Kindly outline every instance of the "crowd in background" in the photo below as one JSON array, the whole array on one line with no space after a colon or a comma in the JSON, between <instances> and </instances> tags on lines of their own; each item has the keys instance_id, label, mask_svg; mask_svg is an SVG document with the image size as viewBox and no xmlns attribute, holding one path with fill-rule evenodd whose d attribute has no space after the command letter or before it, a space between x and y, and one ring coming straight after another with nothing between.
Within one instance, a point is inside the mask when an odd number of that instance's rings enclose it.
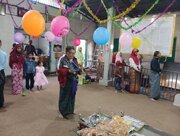
<instances>
[{"instance_id":1,"label":"crowd in background","mask_svg":"<svg viewBox=\"0 0 180 136\"><path fill-rule=\"evenodd\" d=\"M128 63L126 63L122 56L122 53L118 52L113 54L112 59L113 64L114 62L114 73L115 83L114 82L115 89L116 94L118 90L122 90L121 91L125 89L128 91L131 93L137 93L137 95L140 91L140 84L141 80L140 79L142 67L142 62L143 56L140 54L138 49L133 49L132 52L129 57ZM159 51L155 51L157 52L154 52L154 56L152 60L151 61L150 68L151 72L149 78L150 76L150 85L151 87L150 96L152 100L158 100L160 97L161 90L160 89L160 71L161 73L160 64L160 60L161 54ZM125 88L124 83L124 72L125 66L128 66L129 68L129 86L126 88Z\"/></svg>"}]
</instances>

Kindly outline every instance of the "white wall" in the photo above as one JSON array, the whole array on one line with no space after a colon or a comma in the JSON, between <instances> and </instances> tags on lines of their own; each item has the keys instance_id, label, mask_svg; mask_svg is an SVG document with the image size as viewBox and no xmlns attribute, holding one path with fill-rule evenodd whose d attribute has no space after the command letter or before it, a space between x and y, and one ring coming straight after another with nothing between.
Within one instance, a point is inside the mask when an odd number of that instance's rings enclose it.
<instances>
[{"instance_id":1,"label":"white wall","mask_svg":"<svg viewBox=\"0 0 180 136\"><path fill-rule=\"evenodd\" d=\"M176 20L175 35L176 38L177 36L176 51L175 56L176 54L175 58L175 62L180 62L180 14L178 13L177 12ZM144 61L145 61L144 66L147 68L149 68L149 62L151 61L152 57L153 56L144 56L143 62ZM120 28L115 27L115 38L119 38L120 34ZM123 56L127 59L129 55L125 55ZM151 27L150 27L146 29L151 29Z\"/></svg>"},{"instance_id":2,"label":"white wall","mask_svg":"<svg viewBox=\"0 0 180 136\"><path fill-rule=\"evenodd\" d=\"M8 54L10 53L12 48L12 44L14 43L13 37L14 33L14 25L10 16L10 15L1 16L0 14L0 38L2 41L3 45L2 49ZM80 32L86 26L89 21L83 17L82 20L78 17L76 18L72 18L70 19L71 27L75 32ZM84 34L79 37L81 39L85 39L87 40L87 44L92 41L92 35L95 28L95 24L92 24L89 28ZM38 47L42 48L45 53L48 53L48 42L44 42L44 40L39 40L35 39L34 38L33 43L36 47ZM45 12L45 6L41 4L38 4L34 5L33 3L33 9L35 9L43 13ZM75 37L76 39L75 35L70 32L67 37L67 39L65 43L68 43L68 45L72 45L72 41ZM58 10L54 8L50 7L48 7L48 11L50 15L56 16ZM16 22L20 27L21 24L21 18L16 16L13 16ZM8 2L11 3L9 4L15 5L23 0L12 0ZM23 7L27 9L28 9L29 6L26 0L25 2L20 5L19 6L19 7ZM6 71L5 69L6 75L10 75L11 72L9 66L7 66ZM51 65L53 65L52 67L54 70L56 64L54 60L54 58ZM47 24L47 28L48 28L49 28L49 24ZM6 1L7 0L3 0L4 4ZM53 56L55 55L53 54L52 54Z\"/></svg>"}]
</instances>

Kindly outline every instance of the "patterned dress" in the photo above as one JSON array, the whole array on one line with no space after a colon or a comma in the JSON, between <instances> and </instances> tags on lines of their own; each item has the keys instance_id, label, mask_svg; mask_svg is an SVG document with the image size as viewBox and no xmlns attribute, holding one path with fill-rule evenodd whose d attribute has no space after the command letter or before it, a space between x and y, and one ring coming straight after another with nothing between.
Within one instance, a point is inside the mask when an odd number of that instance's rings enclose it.
<instances>
[{"instance_id":1,"label":"patterned dress","mask_svg":"<svg viewBox=\"0 0 180 136\"><path fill-rule=\"evenodd\" d=\"M20 67L15 63L14 62L12 69L12 94L15 95L21 94L23 89L23 67L24 66Z\"/></svg>"}]
</instances>

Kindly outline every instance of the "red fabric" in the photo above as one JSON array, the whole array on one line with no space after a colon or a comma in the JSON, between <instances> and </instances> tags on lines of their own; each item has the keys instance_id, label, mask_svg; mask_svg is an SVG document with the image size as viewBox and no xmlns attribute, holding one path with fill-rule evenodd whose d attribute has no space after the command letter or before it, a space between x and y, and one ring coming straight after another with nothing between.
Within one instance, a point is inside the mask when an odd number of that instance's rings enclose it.
<instances>
[{"instance_id":1,"label":"red fabric","mask_svg":"<svg viewBox=\"0 0 180 136\"><path fill-rule=\"evenodd\" d=\"M138 56L135 55L136 52L140 52L139 51L138 49L133 49L131 54L130 57L131 58L133 59L136 65L139 65L139 60Z\"/></svg>"},{"instance_id":2,"label":"red fabric","mask_svg":"<svg viewBox=\"0 0 180 136\"><path fill-rule=\"evenodd\" d=\"M119 65L120 67L121 65L124 70L124 67L126 64L124 60L123 60L122 64L120 61L117 61L115 64L115 68L118 69L119 69Z\"/></svg>"},{"instance_id":3,"label":"red fabric","mask_svg":"<svg viewBox=\"0 0 180 136\"><path fill-rule=\"evenodd\" d=\"M59 83L62 88L65 87L67 80L68 69L66 68L59 68L58 73L58 77Z\"/></svg>"},{"instance_id":4,"label":"red fabric","mask_svg":"<svg viewBox=\"0 0 180 136\"><path fill-rule=\"evenodd\" d=\"M13 49L13 50L10 54L9 62L9 66L12 68L14 63L16 63L19 68L22 68L23 66L24 60L24 56L21 51L21 53L16 52L18 51L16 50L20 47L23 47L20 45L16 45Z\"/></svg>"},{"instance_id":5,"label":"red fabric","mask_svg":"<svg viewBox=\"0 0 180 136\"><path fill-rule=\"evenodd\" d=\"M116 54L118 53L114 53L112 57L112 63L115 63L116 58Z\"/></svg>"},{"instance_id":6,"label":"red fabric","mask_svg":"<svg viewBox=\"0 0 180 136\"><path fill-rule=\"evenodd\" d=\"M67 82L67 75L69 71L69 69L64 67L60 67L57 72L58 72L58 79L60 86L60 87L64 88ZM73 60L76 65L78 65L78 62L76 58L73 59ZM76 74L81 74L81 69L80 71Z\"/></svg>"}]
</instances>

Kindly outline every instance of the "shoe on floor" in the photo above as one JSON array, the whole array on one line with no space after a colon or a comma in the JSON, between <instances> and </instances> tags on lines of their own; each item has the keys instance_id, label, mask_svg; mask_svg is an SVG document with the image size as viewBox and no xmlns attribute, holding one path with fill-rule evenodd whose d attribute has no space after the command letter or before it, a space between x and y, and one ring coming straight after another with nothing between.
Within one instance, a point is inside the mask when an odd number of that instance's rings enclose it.
<instances>
[{"instance_id":1,"label":"shoe on floor","mask_svg":"<svg viewBox=\"0 0 180 136\"><path fill-rule=\"evenodd\" d=\"M153 98L150 99L153 101L158 101Z\"/></svg>"},{"instance_id":2,"label":"shoe on floor","mask_svg":"<svg viewBox=\"0 0 180 136\"><path fill-rule=\"evenodd\" d=\"M28 95L24 92L23 91L22 96L26 96Z\"/></svg>"}]
</instances>

